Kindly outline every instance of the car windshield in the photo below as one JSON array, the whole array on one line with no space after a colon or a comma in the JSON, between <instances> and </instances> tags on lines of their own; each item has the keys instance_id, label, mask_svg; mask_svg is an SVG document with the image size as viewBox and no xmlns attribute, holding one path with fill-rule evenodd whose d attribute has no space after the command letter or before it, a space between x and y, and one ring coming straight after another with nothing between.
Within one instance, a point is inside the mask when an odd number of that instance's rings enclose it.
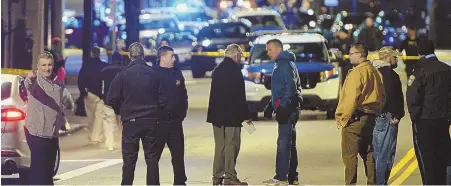
<instances>
[{"instance_id":1,"label":"car windshield","mask_svg":"<svg viewBox=\"0 0 451 186\"><path fill-rule=\"evenodd\" d=\"M326 48L324 43L317 42L319 43L298 43L284 44L284 48L289 47L289 51L293 52L296 56L296 62L328 62L328 57ZM266 63L271 62L266 50L266 45L262 44L258 44L254 46L250 59L252 63Z\"/></svg>"},{"instance_id":2,"label":"car windshield","mask_svg":"<svg viewBox=\"0 0 451 186\"><path fill-rule=\"evenodd\" d=\"M240 17L248 20L252 23L252 27L254 28L263 27L280 27L279 23L277 21L275 16L273 15L265 15L263 16L246 16Z\"/></svg>"},{"instance_id":3,"label":"car windshield","mask_svg":"<svg viewBox=\"0 0 451 186\"><path fill-rule=\"evenodd\" d=\"M2 81L1 86L1 100L3 100L7 99L11 97L11 90L12 84L13 83L9 82Z\"/></svg>"},{"instance_id":4,"label":"car windshield","mask_svg":"<svg viewBox=\"0 0 451 186\"><path fill-rule=\"evenodd\" d=\"M177 19L180 21L193 21L202 22L207 21L212 19L213 18L209 16L204 13L184 13L182 14L176 14Z\"/></svg>"},{"instance_id":5,"label":"car windshield","mask_svg":"<svg viewBox=\"0 0 451 186\"><path fill-rule=\"evenodd\" d=\"M225 23L223 24L213 24L207 27L205 27L201 30L200 31L198 35L198 40L202 40L205 38L245 38L248 36L246 35L249 31L249 28L243 24L235 23Z\"/></svg>"},{"instance_id":6,"label":"car windshield","mask_svg":"<svg viewBox=\"0 0 451 186\"><path fill-rule=\"evenodd\" d=\"M140 30L156 30L162 28L163 28L168 31L176 31L178 30L178 26L174 19L169 19L151 20L150 19L144 20L146 19L140 19Z\"/></svg>"}]
</instances>

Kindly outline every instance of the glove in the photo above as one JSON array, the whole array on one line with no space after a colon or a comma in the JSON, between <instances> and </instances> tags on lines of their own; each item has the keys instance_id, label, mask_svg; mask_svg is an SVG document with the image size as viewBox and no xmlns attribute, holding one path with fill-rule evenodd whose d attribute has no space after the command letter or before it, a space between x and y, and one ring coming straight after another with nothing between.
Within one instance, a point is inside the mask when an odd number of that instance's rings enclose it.
<instances>
[{"instance_id":1,"label":"glove","mask_svg":"<svg viewBox=\"0 0 451 186\"><path fill-rule=\"evenodd\" d=\"M274 111L274 109L272 105L272 101L271 100L265 108L264 111L264 117L270 119L272 119L272 115Z\"/></svg>"}]
</instances>

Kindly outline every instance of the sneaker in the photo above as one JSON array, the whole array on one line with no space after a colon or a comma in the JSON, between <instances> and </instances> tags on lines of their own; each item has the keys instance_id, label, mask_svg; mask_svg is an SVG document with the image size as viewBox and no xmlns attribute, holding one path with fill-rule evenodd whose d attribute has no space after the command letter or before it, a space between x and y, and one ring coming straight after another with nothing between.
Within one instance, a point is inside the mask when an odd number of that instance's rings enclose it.
<instances>
[{"instance_id":1,"label":"sneaker","mask_svg":"<svg viewBox=\"0 0 451 186\"><path fill-rule=\"evenodd\" d=\"M289 185L288 181L282 181L275 179L268 179L270 180L263 181L262 184L267 185Z\"/></svg>"},{"instance_id":2,"label":"sneaker","mask_svg":"<svg viewBox=\"0 0 451 186\"><path fill-rule=\"evenodd\" d=\"M299 185L299 181L297 180L294 181L288 184L293 185Z\"/></svg>"}]
</instances>

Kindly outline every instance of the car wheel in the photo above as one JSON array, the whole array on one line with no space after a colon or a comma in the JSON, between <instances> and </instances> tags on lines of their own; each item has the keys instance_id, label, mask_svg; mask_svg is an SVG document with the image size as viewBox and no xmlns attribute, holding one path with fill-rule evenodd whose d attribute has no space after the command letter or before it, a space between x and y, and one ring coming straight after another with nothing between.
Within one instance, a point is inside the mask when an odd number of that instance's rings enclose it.
<instances>
[{"instance_id":1,"label":"car wheel","mask_svg":"<svg viewBox=\"0 0 451 186\"><path fill-rule=\"evenodd\" d=\"M251 119L254 121L258 121L259 120L258 113L259 112L253 112L249 113L251 114Z\"/></svg>"},{"instance_id":2,"label":"car wheel","mask_svg":"<svg viewBox=\"0 0 451 186\"><path fill-rule=\"evenodd\" d=\"M60 162L60 149L58 146L57 150L55 164L53 175L54 177L57 173L59 168Z\"/></svg>"},{"instance_id":3,"label":"car wheel","mask_svg":"<svg viewBox=\"0 0 451 186\"><path fill-rule=\"evenodd\" d=\"M336 109L328 109L326 112L327 119L335 119L335 113Z\"/></svg>"}]
</instances>

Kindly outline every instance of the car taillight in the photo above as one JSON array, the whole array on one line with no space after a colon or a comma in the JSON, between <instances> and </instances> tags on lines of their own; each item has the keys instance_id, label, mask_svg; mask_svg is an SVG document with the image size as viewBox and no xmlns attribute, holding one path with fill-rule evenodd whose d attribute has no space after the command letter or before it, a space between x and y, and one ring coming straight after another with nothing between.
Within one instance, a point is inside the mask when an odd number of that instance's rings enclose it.
<instances>
[{"instance_id":1,"label":"car taillight","mask_svg":"<svg viewBox=\"0 0 451 186\"><path fill-rule=\"evenodd\" d=\"M10 122L13 121L17 121L24 120L25 118L25 113L22 111L16 108L5 108L1 109L1 120L4 121Z\"/></svg>"}]
</instances>

